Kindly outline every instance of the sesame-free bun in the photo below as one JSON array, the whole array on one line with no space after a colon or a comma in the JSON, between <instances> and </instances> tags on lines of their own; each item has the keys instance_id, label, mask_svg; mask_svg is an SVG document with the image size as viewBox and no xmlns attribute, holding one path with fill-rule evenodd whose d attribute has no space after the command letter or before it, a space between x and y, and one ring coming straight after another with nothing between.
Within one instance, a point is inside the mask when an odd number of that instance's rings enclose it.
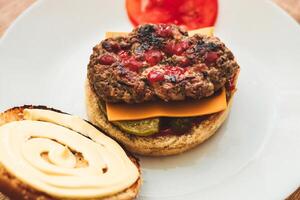
<instances>
[{"instance_id":1,"label":"sesame-free bun","mask_svg":"<svg viewBox=\"0 0 300 200\"><path fill-rule=\"evenodd\" d=\"M0 162L0 200L3 193L7 197L12 200L20 200L24 199L29 200L34 200L38 199L43 200L56 200L61 198L54 197L50 195L40 191L36 190L20 180L6 169ZM141 185L141 178L139 177L134 184L127 188L121 192L106 197L96 198L85 198L85 200L129 200L133 199L137 196L139 189ZM46 109L56 111L58 110L51 109L43 106L23 106L21 107L16 107L8 110L3 113L0 113L0 126L13 121L24 120L23 111L26 108L31 108ZM137 159L134 157L128 154L128 156L135 165L136 165L140 173L140 167ZM68 198L62 198L66 200Z\"/></svg>"},{"instance_id":2,"label":"sesame-free bun","mask_svg":"<svg viewBox=\"0 0 300 200\"><path fill-rule=\"evenodd\" d=\"M99 99L98 98L90 86L89 81L86 81L85 89L86 91L86 104L88 117L90 121L94 124L99 127L110 136L115 139L122 144L129 151L140 155L155 156L164 156L178 154L186 151L193 148L198 145L202 143L214 134L223 123L227 117L231 107L232 101L232 96L229 101L227 109L223 111L213 114L203 121L198 125L193 127L191 131L182 135L168 135L153 137L142 136L138 136L126 133L121 130L108 121L106 116L98 106Z\"/></svg>"}]
</instances>

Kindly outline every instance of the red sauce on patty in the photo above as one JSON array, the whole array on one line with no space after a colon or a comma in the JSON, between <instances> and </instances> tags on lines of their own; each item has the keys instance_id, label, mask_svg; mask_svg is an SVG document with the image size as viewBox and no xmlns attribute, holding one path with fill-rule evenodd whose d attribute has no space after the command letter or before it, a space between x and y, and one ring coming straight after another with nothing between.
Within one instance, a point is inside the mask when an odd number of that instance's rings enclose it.
<instances>
[{"instance_id":1,"label":"red sauce on patty","mask_svg":"<svg viewBox=\"0 0 300 200\"><path fill-rule=\"evenodd\" d=\"M160 82L158 81L163 81L167 78L165 77L172 77L176 78L178 76L182 75L185 71L185 69L177 66L164 66L163 70L156 70L150 71L147 77L148 81L151 83Z\"/></svg>"}]
</instances>

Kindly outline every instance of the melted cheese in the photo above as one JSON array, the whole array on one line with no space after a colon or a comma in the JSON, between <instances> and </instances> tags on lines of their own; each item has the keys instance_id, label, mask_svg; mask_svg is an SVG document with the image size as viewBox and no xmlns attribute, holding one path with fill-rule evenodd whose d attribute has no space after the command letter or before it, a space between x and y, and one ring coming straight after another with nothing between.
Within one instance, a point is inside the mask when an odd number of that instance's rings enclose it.
<instances>
[{"instance_id":1,"label":"melted cheese","mask_svg":"<svg viewBox=\"0 0 300 200\"><path fill-rule=\"evenodd\" d=\"M200 116L214 113L219 112L226 109L227 106L225 89L223 89L222 94L201 100L195 101L171 102L163 102L159 101L137 104L128 104L122 103L118 104L108 103L106 105L108 120L111 121L132 120L136 120L149 118L156 117L185 117ZM214 31L214 27L208 27L200 29L197 30L189 31L189 35L191 36L195 34L202 34L212 36ZM129 33L121 32L106 32L106 38L110 37L125 36Z\"/></svg>"},{"instance_id":2,"label":"melted cheese","mask_svg":"<svg viewBox=\"0 0 300 200\"><path fill-rule=\"evenodd\" d=\"M126 36L129 34L126 32L106 32L105 34L105 38L113 37Z\"/></svg>"},{"instance_id":3,"label":"melted cheese","mask_svg":"<svg viewBox=\"0 0 300 200\"><path fill-rule=\"evenodd\" d=\"M201 34L209 36L213 36L214 31L214 27L205 27L207 28L196 29L198 30L193 30L188 32L189 36L192 36L196 34Z\"/></svg>"},{"instance_id":4,"label":"melted cheese","mask_svg":"<svg viewBox=\"0 0 300 200\"><path fill-rule=\"evenodd\" d=\"M195 34L201 34L209 36L213 36L214 31L214 27L205 27L207 28L196 29L198 30L193 30L188 32L189 36L191 36ZM112 37L125 36L129 34L126 32L106 32L105 35L106 38Z\"/></svg>"},{"instance_id":5,"label":"melted cheese","mask_svg":"<svg viewBox=\"0 0 300 200\"><path fill-rule=\"evenodd\" d=\"M143 103L139 104L111 103L106 104L107 115L109 121L134 120L144 119L148 118L157 117L185 117L200 116L215 113L224 110L227 106L225 89L223 89L222 93L216 96L211 97L200 100L194 101L165 102L159 101Z\"/></svg>"}]
</instances>

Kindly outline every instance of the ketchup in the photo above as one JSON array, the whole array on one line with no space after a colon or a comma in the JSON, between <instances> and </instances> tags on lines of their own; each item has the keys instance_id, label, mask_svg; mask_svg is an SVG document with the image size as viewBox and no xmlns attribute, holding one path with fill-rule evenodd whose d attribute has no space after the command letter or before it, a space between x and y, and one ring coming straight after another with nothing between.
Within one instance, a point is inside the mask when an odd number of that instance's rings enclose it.
<instances>
[{"instance_id":1,"label":"ketchup","mask_svg":"<svg viewBox=\"0 0 300 200\"><path fill-rule=\"evenodd\" d=\"M138 70L144 65L140 62L138 61L133 57L132 57L128 58L129 59L123 61L124 66L128 68L129 70L133 71L138 72Z\"/></svg>"},{"instance_id":2,"label":"ketchup","mask_svg":"<svg viewBox=\"0 0 300 200\"><path fill-rule=\"evenodd\" d=\"M164 71L165 69L165 75L170 75L168 76L173 75L182 75L185 71L186 70L180 67L174 66L165 66Z\"/></svg>"},{"instance_id":3,"label":"ketchup","mask_svg":"<svg viewBox=\"0 0 300 200\"><path fill-rule=\"evenodd\" d=\"M148 63L152 66L156 65L158 63L162 60L162 55L160 51L156 50L150 50L145 53L145 58Z\"/></svg>"},{"instance_id":4,"label":"ketchup","mask_svg":"<svg viewBox=\"0 0 300 200\"><path fill-rule=\"evenodd\" d=\"M165 74L158 71L152 71L147 75L147 79L148 79L150 83L154 83L156 82L163 81L165 80L164 75Z\"/></svg>"},{"instance_id":5,"label":"ketchup","mask_svg":"<svg viewBox=\"0 0 300 200\"><path fill-rule=\"evenodd\" d=\"M178 76L182 75L185 71L186 70L182 68L177 66L165 66L164 69L159 71L157 70L150 71L147 76L148 81L151 83L159 82L160 81L164 81L165 79L165 75L168 76Z\"/></svg>"},{"instance_id":6,"label":"ketchup","mask_svg":"<svg viewBox=\"0 0 300 200\"><path fill-rule=\"evenodd\" d=\"M167 44L166 45L165 50L168 55L174 55L172 54L181 55L189 46L189 45L187 41L183 41L176 43L173 41Z\"/></svg>"},{"instance_id":7,"label":"ketchup","mask_svg":"<svg viewBox=\"0 0 300 200\"><path fill-rule=\"evenodd\" d=\"M109 55L104 55L100 57L99 60L100 64L106 65L110 65L114 63L116 60L113 56Z\"/></svg>"},{"instance_id":8,"label":"ketchup","mask_svg":"<svg viewBox=\"0 0 300 200\"><path fill-rule=\"evenodd\" d=\"M149 23L155 23L153 24L161 23L181 25L185 26L187 29L191 30L210 26L214 25L217 17L218 9L218 0L126 0L126 5L127 13L131 22L135 26L142 24Z\"/></svg>"}]
</instances>

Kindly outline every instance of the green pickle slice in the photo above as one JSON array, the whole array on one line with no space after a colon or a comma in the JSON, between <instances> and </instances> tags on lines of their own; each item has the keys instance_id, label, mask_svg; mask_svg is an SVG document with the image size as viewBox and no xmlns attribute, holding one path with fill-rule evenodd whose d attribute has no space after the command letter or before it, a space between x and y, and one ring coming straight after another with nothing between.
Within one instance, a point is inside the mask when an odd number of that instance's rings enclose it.
<instances>
[{"instance_id":1,"label":"green pickle slice","mask_svg":"<svg viewBox=\"0 0 300 200\"><path fill-rule=\"evenodd\" d=\"M150 119L139 120L117 121L113 121L112 123L120 129L125 132L129 134L131 134L139 136L149 136L155 134L159 132L160 124L160 118L152 118ZM171 129L174 133L181 133L189 130L192 126L192 119L190 118L171 118L166 122ZM104 113L106 116L106 111L105 104L104 102L98 102L99 107ZM162 123L166 123L163 120Z\"/></svg>"},{"instance_id":2,"label":"green pickle slice","mask_svg":"<svg viewBox=\"0 0 300 200\"><path fill-rule=\"evenodd\" d=\"M159 132L159 118L152 118L154 119L149 119L130 121L117 121L111 122L115 125L122 130L128 133L140 136L148 136Z\"/></svg>"},{"instance_id":3,"label":"green pickle slice","mask_svg":"<svg viewBox=\"0 0 300 200\"><path fill-rule=\"evenodd\" d=\"M127 133L136 135L141 136L148 136L159 132L159 127L160 119L158 118L153 118L151 119L138 120L130 121L113 121L112 123L116 126L122 130ZM105 104L103 101L99 101L98 103L99 107L104 113L106 116L106 111Z\"/></svg>"}]
</instances>

